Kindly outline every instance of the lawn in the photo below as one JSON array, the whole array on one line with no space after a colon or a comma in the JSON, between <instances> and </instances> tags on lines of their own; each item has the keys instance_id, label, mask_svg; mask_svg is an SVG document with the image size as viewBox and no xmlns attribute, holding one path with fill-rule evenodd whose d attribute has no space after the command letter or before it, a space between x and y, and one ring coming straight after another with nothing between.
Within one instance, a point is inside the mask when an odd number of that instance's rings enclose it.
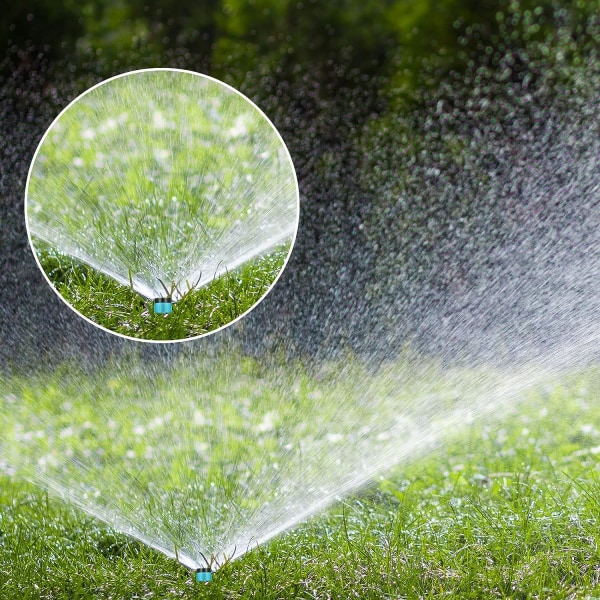
<instances>
[{"instance_id":1,"label":"lawn","mask_svg":"<svg viewBox=\"0 0 600 600\"><path fill-rule=\"evenodd\" d=\"M8 467L0 482L0 586L4 598L352 598L486 597L499 598L589 598L600 596L600 557L598 552L600 500L597 455L600 451L600 375L595 369L542 384L522 394L521 401L501 408L495 418L478 419L460 431L446 432L445 442L402 462L348 497L219 570L211 584L194 584L189 570L16 476ZM211 453L230 450L240 460L247 445L256 458L286 430L285 416L298 414L285 405L277 409L272 367L262 370L257 362L230 354L213 380L207 380L213 360L202 360L194 374L174 369L182 388L173 387L168 375L139 397L149 382L139 372L107 380L101 372L83 384L88 403L76 397L75 376L62 387L58 382L69 378L71 366L52 376L4 379L3 392L5 433L2 455L8 463L31 462L31 456L45 457L49 473L63 468L52 464L51 448L59 449L59 459L72 446L70 477L86 463L86 453L104 447L106 462L123 475L127 459L133 464L157 437L166 440L158 425L132 435L133 430L155 418L152 408L143 411L150 394L171 389L172 414L178 416L185 405L176 401L186 386L197 399L193 409L201 413L193 427L211 429L205 412L212 404L230 427ZM289 405L322 389L323 396L318 400L329 417L335 392L351 394L349 382L369 377L356 366L343 383L297 369L296 390L290 390ZM114 420L129 429L108 423L104 429L95 426L106 410L114 410L116 400L103 407L102 379L106 390L121 401L124 420L115 411ZM164 464L157 464L155 475L178 464L182 472L191 466L174 462L173 445L164 445ZM255 420L256 439L243 439L241 422L249 414ZM231 389L231 401L219 395L234 372L248 375ZM263 426L267 407L283 415L273 430ZM123 485L114 480L115 490L103 489L108 497L121 494ZM186 430L180 421L167 419L169 429ZM20 448L14 448L15 421L20 439ZM160 485L167 487L177 479L164 476ZM94 494L93 480L82 483ZM71 404L65 408L65 393L71 394ZM260 410L248 412L263 397ZM35 472L20 464L23 474ZM256 487L257 500L265 494ZM352 455L351 445L342 450ZM151 459L160 462L160 453Z\"/></svg>"},{"instance_id":2,"label":"lawn","mask_svg":"<svg viewBox=\"0 0 600 600\"><path fill-rule=\"evenodd\" d=\"M173 313L166 315L154 313L153 301L145 298L129 287L123 285L90 267L68 257L46 250L38 255L40 263L56 289L70 306L95 323L111 331L133 338L158 341L188 339L214 331L230 323L248 311L261 300L276 280L283 268L289 252L289 246L284 245L250 261L234 270L216 278L205 286L193 288L189 291L184 283L185 296L173 305Z\"/></svg>"}]
</instances>

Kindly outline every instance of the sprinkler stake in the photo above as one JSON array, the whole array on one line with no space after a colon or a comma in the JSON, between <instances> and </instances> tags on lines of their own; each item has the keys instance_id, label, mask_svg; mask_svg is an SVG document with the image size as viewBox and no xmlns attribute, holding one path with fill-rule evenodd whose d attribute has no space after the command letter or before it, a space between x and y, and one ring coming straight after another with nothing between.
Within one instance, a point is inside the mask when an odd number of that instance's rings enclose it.
<instances>
[{"instance_id":1,"label":"sprinkler stake","mask_svg":"<svg viewBox=\"0 0 600 600\"><path fill-rule=\"evenodd\" d=\"M173 305L171 297L165 297L161 298L154 298L154 314L168 314L172 313L172 307Z\"/></svg>"},{"instance_id":2,"label":"sprinkler stake","mask_svg":"<svg viewBox=\"0 0 600 600\"><path fill-rule=\"evenodd\" d=\"M212 576L213 576L212 572L210 568L198 568L195 572L195 581L200 582L208 582L212 581Z\"/></svg>"}]
</instances>

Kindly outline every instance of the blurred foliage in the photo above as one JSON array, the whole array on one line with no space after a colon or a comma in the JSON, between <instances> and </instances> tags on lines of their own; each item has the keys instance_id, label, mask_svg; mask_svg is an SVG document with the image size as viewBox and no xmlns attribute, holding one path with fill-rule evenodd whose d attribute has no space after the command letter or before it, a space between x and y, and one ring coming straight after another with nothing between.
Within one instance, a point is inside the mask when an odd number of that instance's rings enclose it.
<instances>
[{"instance_id":1,"label":"blurred foliage","mask_svg":"<svg viewBox=\"0 0 600 600\"><path fill-rule=\"evenodd\" d=\"M524 46L531 40L547 37L563 22L571 21L573 35L578 38L591 37L597 43L598 0L405 0L347 0L331 3L314 0L208 0L192 3L169 0L108 0L92 2L33 0L25 4L12 3L0 13L0 29L10 46L29 50L31 57L42 51L47 58L65 57L75 62L94 57L110 64L125 63L131 53L144 55L149 63L159 64L168 50L185 49L185 56L217 72L255 72L259 65L286 79L308 75L323 82L333 79L356 82L357 77L394 74L397 85L413 87L425 70L430 77L449 69L463 68L476 59L484 61L494 53L490 49Z\"/></svg>"},{"instance_id":2,"label":"blurred foliage","mask_svg":"<svg viewBox=\"0 0 600 600\"><path fill-rule=\"evenodd\" d=\"M561 47L574 61L591 52L595 57L600 46L600 0L343 0L334 3L311 0L205 0L193 3L170 0L104 0L83 2L34 0L25 4L13 3L0 14L0 30L6 41L9 59L2 64L9 77L17 72L39 70L39 62L48 62L85 78L85 72L104 78L128 68L171 66L206 72L231 84L253 97L285 96L300 113L309 115L315 102L331 101L330 115L339 112L340 107L353 101L349 114L356 125L391 107L403 110L414 103L424 89L435 89L450 78L461 84L461 74L480 65L501 71L509 60L514 82L525 76L524 58L533 43L551 53L554 41L562 34ZM338 132L340 123L334 119L330 127ZM343 95L342 90L352 90L352 94Z\"/></svg>"},{"instance_id":3,"label":"blurred foliage","mask_svg":"<svg viewBox=\"0 0 600 600\"><path fill-rule=\"evenodd\" d=\"M190 285L181 299L174 304L173 312L168 315L154 313L151 301L82 263L56 252L40 252L38 256L40 264L55 288L69 306L85 317L104 328L131 338L147 340L182 340L204 335L226 326L250 310L264 298L285 264L288 252L288 246L280 246L267 254L257 257L231 272L225 274L200 288L194 288Z\"/></svg>"},{"instance_id":4,"label":"blurred foliage","mask_svg":"<svg viewBox=\"0 0 600 600\"><path fill-rule=\"evenodd\" d=\"M0 65L0 83L4 95L17 96L31 76L56 71L47 81L75 80L79 91L100 80L128 69L161 66L186 68L215 76L241 90L265 110L289 144L300 179L306 173L357 170L350 157L357 143L365 145L364 125L382 131L389 127L385 117L408 112L417 105L423 106L432 95L452 103L455 95L478 85L479 69L502 74L501 85L528 84L536 75L535 57L543 64L557 60L576 62L596 57L600 43L600 0L343 0L333 3L314 0L205 0L193 3L168 0L102 0L85 2L36 0L25 4L13 3L0 14L0 30L7 40L7 58ZM294 153L294 138L302 131L299 152ZM415 130L408 137L422 136Z\"/></svg>"}]
</instances>

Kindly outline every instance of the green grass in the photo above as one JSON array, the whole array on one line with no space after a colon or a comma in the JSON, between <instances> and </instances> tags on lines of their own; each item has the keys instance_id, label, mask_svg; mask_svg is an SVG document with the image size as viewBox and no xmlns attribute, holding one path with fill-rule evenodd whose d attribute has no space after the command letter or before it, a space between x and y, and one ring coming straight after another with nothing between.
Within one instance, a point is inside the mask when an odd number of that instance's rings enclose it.
<instances>
[{"instance_id":1,"label":"green grass","mask_svg":"<svg viewBox=\"0 0 600 600\"><path fill-rule=\"evenodd\" d=\"M477 423L433 453L400 466L350 499L218 571L212 584L194 584L187 569L116 532L31 485L8 476L0 477L0 597L9 599L140 598L444 598L600 598L600 528L600 478L597 457L600 452L600 376L595 370L540 389L520 406L504 412L495 422ZM71 422L87 421L90 405L73 405L68 417ZM133 375L131 381L119 379L120 395L136 388ZM29 381L33 390L42 385L36 380ZM257 369L250 362L244 369Z\"/></svg>"},{"instance_id":2,"label":"green grass","mask_svg":"<svg viewBox=\"0 0 600 600\"><path fill-rule=\"evenodd\" d=\"M106 329L134 338L149 340L177 340L196 337L221 328L245 313L261 300L283 267L288 253L288 247L281 247L266 255L253 260L234 271L212 281L209 285L192 291L174 304L172 313L168 315L155 314L152 301L144 298L132 290L86 265L72 260L68 257L45 251L38 255L41 265L56 289L67 302L80 313Z\"/></svg>"}]
</instances>

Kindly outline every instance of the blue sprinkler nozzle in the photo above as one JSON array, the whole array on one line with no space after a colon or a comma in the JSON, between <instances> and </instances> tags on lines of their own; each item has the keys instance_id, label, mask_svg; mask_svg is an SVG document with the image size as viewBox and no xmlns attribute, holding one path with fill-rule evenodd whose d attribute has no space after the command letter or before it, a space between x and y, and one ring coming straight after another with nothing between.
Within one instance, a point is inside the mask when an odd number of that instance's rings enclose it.
<instances>
[{"instance_id":1,"label":"blue sprinkler nozzle","mask_svg":"<svg viewBox=\"0 0 600 600\"><path fill-rule=\"evenodd\" d=\"M172 313L172 307L173 305L172 300L169 296L164 298L154 298L154 314L168 314Z\"/></svg>"},{"instance_id":2,"label":"blue sprinkler nozzle","mask_svg":"<svg viewBox=\"0 0 600 600\"><path fill-rule=\"evenodd\" d=\"M208 582L212 581L213 576L212 572L210 568L198 568L195 572L195 580L198 582Z\"/></svg>"}]
</instances>

